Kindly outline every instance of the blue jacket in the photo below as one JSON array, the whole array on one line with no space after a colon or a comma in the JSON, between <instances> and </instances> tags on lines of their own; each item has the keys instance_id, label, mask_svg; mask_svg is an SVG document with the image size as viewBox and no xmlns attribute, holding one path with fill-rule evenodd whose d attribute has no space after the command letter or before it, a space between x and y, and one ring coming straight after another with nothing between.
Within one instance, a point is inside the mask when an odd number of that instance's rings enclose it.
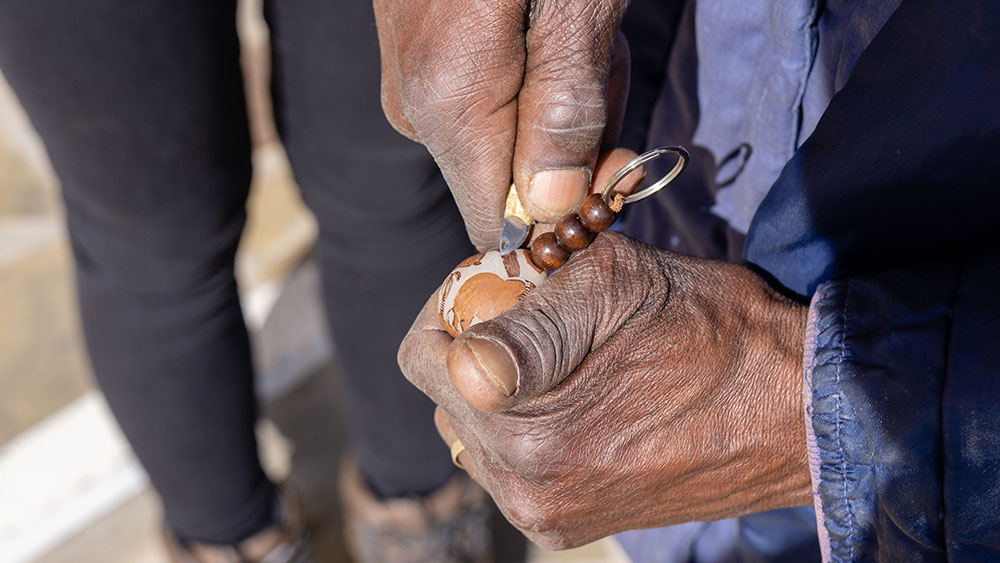
<instances>
[{"instance_id":1,"label":"blue jacket","mask_svg":"<svg viewBox=\"0 0 1000 563\"><path fill-rule=\"evenodd\" d=\"M904 0L868 45L808 136L796 148L755 212L745 235L712 212L721 186L716 156L694 145L696 165L682 182L626 218L626 231L653 244L702 256L743 260L810 306L805 378L810 393L811 449L820 543L825 559L837 561L1000 561L1000 1ZM691 9L685 9L670 36L675 37L663 59L662 85L652 108L630 110L634 124L646 118L645 140L648 145L693 142L698 121L697 60ZM761 558L798 560L774 542L754 552ZM653 559L649 545L627 536L637 560ZM637 54L645 53L640 34L629 37L640 44ZM742 544L737 559L752 559Z\"/></svg>"}]
</instances>

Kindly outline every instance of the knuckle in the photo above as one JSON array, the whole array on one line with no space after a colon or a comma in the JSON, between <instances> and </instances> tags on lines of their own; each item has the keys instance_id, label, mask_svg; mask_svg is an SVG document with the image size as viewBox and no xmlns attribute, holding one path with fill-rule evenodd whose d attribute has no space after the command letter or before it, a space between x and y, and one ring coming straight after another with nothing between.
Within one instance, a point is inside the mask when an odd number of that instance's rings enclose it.
<instances>
[{"instance_id":1,"label":"knuckle","mask_svg":"<svg viewBox=\"0 0 1000 563\"><path fill-rule=\"evenodd\" d=\"M412 335L407 335L401 343L397 353L397 363L404 376L408 380L412 382L411 371L411 367L413 364L413 359L415 347L413 343L413 339Z\"/></svg>"},{"instance_id":2,"label":"knuckle","mask_svg":"<svg viewBox=\"0 0 1000 563\"><path fill-rule=\"evenodd\" d=\"M535 484L542 484L557 476L560 472L561 463L559 453L561 449L555 446L556 441L552 439L552 434L540 428L541 424L532 424L529 429L519 432L511 432L507 438L504 449L500 454L501 462L512 471L526 481Z\"/></svg>"},{"instance_id":3,"label":"knuckle","mask_svg":"<svg viewBox=\"0 0 1000 563\"><path fill-rule=\"evenodd\" d=\"M469 159L457 158L462 155L494 155L496 136L501 133L488 125L489 118L496 113L503 103L496 94L496 86L487 78L476 76L476 71L457 63L434 63L434 70L414 73L402 81L401 107L402 113L440 164L455 161L467 163Z\"/></svg>"},{"instance_id":4,"label":"knuckle","mask_svg":"<svg viewBox=\"0 0 1000 563\"><path fill-rule=\"evenodd\" d=\"M450 110L472 96L475 92L473 72L461 64L444 57L425 58L421 62L411 65L411 71L402 79L401 86L403 100L407 106L418 108L431 108L441 110Z\"/></svg>"},{"instance_id":5,"label":"knuckle","mask_svg":"<svg viewBox=\"0 0 1000 563\"><path fill-rule=\"evenodd\" d=\"M415 141L419 140L416 133L399 104L397 96L383 88L381 95L381 103L383 111L389 123L397 132L410 139Z\"/></svg>"},{"instance_id":6,"label":"knuckle","mask_svg":"<svg viewBox=\"0 0 1000 563\"><path fill-rule=\"evenodd\" d=\"M575 541L566 534L559 533L549 534L545 534L528 532L525 534L532 542L545 549L555 551L568 549L582 545L580 542Z\"/></svg>"},{"instance_id":7,"label":"knuckle","mask_svg":"<svg viewBox=\"0 0 1000 563\"><path fill-rule=\"evenodd\" d=\"M522 72L515 63L517 58L501 52L502 48L474 43L468 41L444 52L439 48L430 48L414 55L406 65L408 71L401 79L402 109L413 124L424 135L423 127L432 131L444 126L465 125L490 114L513 98L517 88L512 88L507 77Z\"/></svg>"},{"instance_id":8,"label":"knuckle","mask_svg":"<svg viewBox=\"0 0 1000 563\"><path fill-rule=\"evenodd\" d=\"M529 128L547 142L574 151L592 151L598 148L602 134L607 124L607 106L602 82L587 77L575 82L568 82L564 79L548 80L538 85L543 91L536 103L536 118L529 124Z\"/></svg>"},{"instance_id":9,"label":"knuckle","mask_svg":"<svg viewBox=\"0 0 1000 563\"><path fill-rule=\"evenodd\" d=\"M556 506L549 502L539 499L537 495L527 495L520 498L518 502L510 505L506 508L505 515L512 524L523 532L542 535L548 537L556 535L559 525L563 522L563 518Z\"/></svg>"}]
</instances>

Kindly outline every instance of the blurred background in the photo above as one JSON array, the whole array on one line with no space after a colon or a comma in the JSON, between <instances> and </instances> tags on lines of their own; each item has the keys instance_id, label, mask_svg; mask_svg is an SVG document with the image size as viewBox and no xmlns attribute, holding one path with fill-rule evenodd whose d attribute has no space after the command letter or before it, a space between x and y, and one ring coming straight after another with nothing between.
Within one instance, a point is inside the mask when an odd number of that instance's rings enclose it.
<instances>
[{"instance_id":1,"label":"blurred background","mask_svg":"<svg viewBox=\"0 0 1000 563\"><path fill-rule=\"evenodd\" d=\"M166 562L160 546L160 515L157 500L92 381L79 333L68 243L66 239L57 183L44 149L6 82L0 77L0 562ZM267 85L269 71L267 31L260 16L259 0L241 0L238 15L253 140L254 174L248 206L249 218L236 264L244 312L252 336L264 417L258 425L265 468L274 479L290 479L306 499L313 549L318 561L348 561L342 539L335 477L346 436L336 408L337 390L333 377L335 348L328 339L319 302L317 267L310 255L316 236L316 223L301 202L273 124ZM577 550L555 553L525 545L522 537L497 516L495 528L498 561L573 562L624 561L615 543L605 540Z\"/></svg>"}]
</instances>

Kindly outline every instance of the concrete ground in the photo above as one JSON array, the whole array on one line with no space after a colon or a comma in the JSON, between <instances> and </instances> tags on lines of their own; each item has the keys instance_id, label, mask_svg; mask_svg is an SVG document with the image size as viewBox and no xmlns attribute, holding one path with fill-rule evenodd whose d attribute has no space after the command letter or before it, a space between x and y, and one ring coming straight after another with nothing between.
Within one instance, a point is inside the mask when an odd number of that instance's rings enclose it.
<instances>
[{"instance_id":1,"label":"concrete ground","mask_svg":"<svg viewBox=\"0 0 1000 563\"><path fill-rule=\"evenodd\" d=\"M0 76L0 390L0 562L150 563L167 561L159 543L159 504L93 385L77 325L69 250L62 222L57 184L42 147L9 89ZM316 235L315 222L302 205L270 119L266 91L266 34L252 1L241 4L240 21L255 143L255 174L248 204L249 220L238 258L238 274L246 317L252 333L265 418L258 427L265 467L277 479L287 478L305 495L313 547L319 562L346 561L334 478L346 440L336 405L335 346L329 342L320 313L317 271L309 257ZM497 561L529 561L542 563L624 561L614 542L602 541L580 549L553 554L525 544L522 536L496 517Z\"/></svg>"}]
</instances>

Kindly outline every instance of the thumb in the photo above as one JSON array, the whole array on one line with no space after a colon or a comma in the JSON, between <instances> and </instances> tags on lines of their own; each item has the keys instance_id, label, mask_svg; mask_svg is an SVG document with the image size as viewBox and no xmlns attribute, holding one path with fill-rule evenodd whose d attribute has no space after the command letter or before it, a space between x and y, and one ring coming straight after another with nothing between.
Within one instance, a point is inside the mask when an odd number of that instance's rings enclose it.
<instances>
[{"instance_id":1,"label":"thumb","mask_svg":"<svg viewBox=\"0 0 1000 563\"><path fill-rule=\"evenodd\" d=\"M544 223L554 222L577 207L589 191L592 172L603 139L613 145L614 139L605 139L606 131L616 137L619 108L609 108L609 81L613 63L627 67L627 48L622 40L615 41L624 2L587 2L587 7L575 6L580 0L535 2L525 40L526 54L524 82L518 95L517 110L517 134L513 159L513 176L526 209L537 221ZM616 46L625 56L614 56ZM614 74L627 77L627 71Z\"/></svg>"},{"instance_id":2,"label":"thumb","mask_svg":"<svg viewBox=\"0 0 1000 563\"><path fill-rule=\"evenodd\" d=\"M628 274L640 258L635 254L642 251L634 241L616 233L602 233L591 246L575 254L571 260L513 307L495 318L469 328L451 343L446 364L452 385L471 406L484 411L499 412L524 404L546 393L560 384L577 369L586 356L621 328L642 304L642 280ZM629 287L629 283L632 289L624 292L613 288Z\"/></svg>"}]
</instances>

